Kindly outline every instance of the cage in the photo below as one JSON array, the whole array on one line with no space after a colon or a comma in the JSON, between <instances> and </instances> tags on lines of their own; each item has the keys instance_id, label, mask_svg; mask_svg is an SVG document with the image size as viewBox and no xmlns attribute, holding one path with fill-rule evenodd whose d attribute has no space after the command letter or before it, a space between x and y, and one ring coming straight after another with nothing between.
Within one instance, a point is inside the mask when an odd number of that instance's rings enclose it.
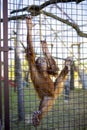
<instances>
[{"instance_id":1,"label":"cage","mask_svg":"<svg viewBox=\"0 0 87 130\"><path fill-rule=\"evenodd\" d=\"M0 0L0 129L3 130L53 130L87 130L87 1L85 0L31 0L6 0Z\"/></svg>"}]
</instances>

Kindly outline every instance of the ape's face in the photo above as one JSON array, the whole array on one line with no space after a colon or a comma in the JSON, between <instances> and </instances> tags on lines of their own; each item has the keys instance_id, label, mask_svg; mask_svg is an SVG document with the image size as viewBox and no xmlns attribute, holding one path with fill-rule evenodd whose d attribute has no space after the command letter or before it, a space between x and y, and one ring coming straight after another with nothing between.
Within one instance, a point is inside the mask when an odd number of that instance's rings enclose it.
<instances>
[{"instance_id":1,"label":"ape's face","mask_svg":"<svg viewBox=\"0 0 87 130\"><path fill-rule=\"evenodd\" d=\"M37 68L41 70L42 71L47 71L47 63L45 58L43 57L38 57L36 60L36 64Z\"/></svg>"}]
</instances>

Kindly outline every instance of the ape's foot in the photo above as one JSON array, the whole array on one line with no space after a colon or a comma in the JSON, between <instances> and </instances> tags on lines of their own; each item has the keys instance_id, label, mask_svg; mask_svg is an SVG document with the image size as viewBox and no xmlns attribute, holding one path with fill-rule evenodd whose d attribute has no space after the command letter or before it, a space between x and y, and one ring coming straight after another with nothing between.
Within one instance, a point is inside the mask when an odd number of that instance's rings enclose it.
<instances>
[{"instance_id":1,"label":"ape's foot","mask_svg":"<svg viewBox=\"0 0 87 130\"><path fill-rule=\"evenodd\" d=\"M37 127L40 123L40 119L41 111L36 111L33 113L32 122L35 127Z\"/></svg>"},{"instance_id":2,"label":"ape's foot","mask_svg":"<svg viewBox=\"0 0 87 130\"><path fill-rule=\"evenodd\" d=\"M65 61L65 66L69 67L68 68L69 71L70 69L70 68L73 63L72 57L67 57Z\"/></svg>"}]
</instances>

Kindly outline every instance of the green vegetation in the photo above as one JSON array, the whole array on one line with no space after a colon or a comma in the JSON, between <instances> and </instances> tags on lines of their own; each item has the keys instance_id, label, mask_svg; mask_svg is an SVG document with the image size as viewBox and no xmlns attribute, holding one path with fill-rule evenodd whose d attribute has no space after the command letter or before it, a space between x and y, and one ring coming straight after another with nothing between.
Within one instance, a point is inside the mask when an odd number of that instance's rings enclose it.
<instances>
[{"instance_id":1,"label":"green vegetation","mask_svg":"<svg viewBox=\"0 0 87 130\"><path fill-rule=\"evenodd\" d=\"M15 93L14 88L9 87L9 92L10 110L10 124L11 130L35 130L33 129L42 130L87 130L87 90L77 89L76 89L70 93L70 98L68 102L67 103L64 99L64 95L62 95L56 100L55 105L54 105L52 110L48 113L48 115L44 117L42 121L40 126L38 128L34 128L34 127L31 122L32 115L34 111L38 109L39 101L39 100L36 95L32 84L28 85L30 86L24 88L24 98L25 116L25 121L18 121L18 117L17 108L18 104L17 99L17 90Z\"/></svg>"}]
</instances>

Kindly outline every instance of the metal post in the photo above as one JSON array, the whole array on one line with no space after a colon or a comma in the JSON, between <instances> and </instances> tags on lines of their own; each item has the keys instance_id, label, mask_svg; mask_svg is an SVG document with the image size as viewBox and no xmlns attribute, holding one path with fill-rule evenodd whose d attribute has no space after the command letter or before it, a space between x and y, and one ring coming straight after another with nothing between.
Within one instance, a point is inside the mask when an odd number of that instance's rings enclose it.
<instances>
[{"instance_id":1,"label":"metal post","mask_svg":"<svg viewBox=\"0 0 87 130\"><path fill-rule=\"evenodd\" d=\"M10 130L9 115L9 95L8 80L8 1L7 0L3 0L3 38L4 40L3 41L4 45L3 43L4 53L4 116L5 126L5 130Z\"/></svg>"},{"instance_id":2,"label":"metal post","mask_svg":"<svg viewBox=\"0 0 87 130\"><path fill-rule=\"evenodd\" d=\"M74 90L74 60L73 63L71 67L71 72L70 73L71 77L70 82L70 90Z\"/></svg>"},{"instance_id":3,"label":"metal post","mask_svg":"<svg viewBox=\"0 0 87 130\"><path fill-rule=\"evenodd\" d=\"M0 127L1 129L2 121L2 91L1 78L1 50L0 53ZM0 40L1 38L1 22L0 24ZM0 12L1 10L1 0L0 1ZM0 41L0 48L1 46L1 39ZM1 18L1 12L0 14L0 20Z\"/></svg>"}]
</instances>

